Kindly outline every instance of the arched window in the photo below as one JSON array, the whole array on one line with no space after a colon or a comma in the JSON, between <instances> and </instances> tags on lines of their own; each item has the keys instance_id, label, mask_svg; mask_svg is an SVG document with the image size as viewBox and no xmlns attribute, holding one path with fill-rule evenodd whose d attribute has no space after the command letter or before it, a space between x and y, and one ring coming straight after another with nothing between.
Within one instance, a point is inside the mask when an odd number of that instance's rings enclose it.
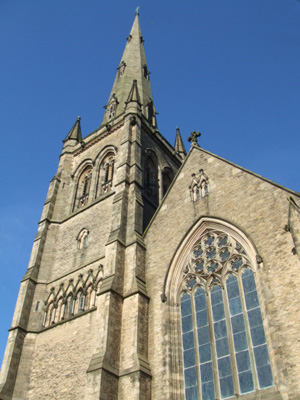
<instances>
[{"instance_id":1,"label":"arched window","mask_svg":"<svg viewBox=\"0 0 300 400\"><path fill-rule=\"evenodd\" d=\"M55 320L55 312L56 310L54 306L54 302L52 301L48 304L44 321L44 326L47 327L51 325L52 324L54 324Z\"/></svg>"},{"instance_id":2,"label":"arched window","mask_svg":"<svg viewBox=\"0 0 300 400\"><path fill-rule=\"evenodd\" d=\"M74 315L75 300L73 295L74 294L70 293L67 298L65 312L65 318L68 318Z\"/></svg>"},{"instance_id":3,"label":"arched window","mask_svg":"<svg viewBox=\"0 0 300 400\"><path fill-rule=\"evenodd\" d=\"M109 120L115 117L116 112L118 104L119 104L117 98L115 94L113 94L111 100L110 98L109 104L105 107L107 107L108 114L108 118ZM126 65L125 63L124 70Z\"/></svg>"},{"instance_id":4,"label":"arched window","mask_svg":"<svg viewBox=\"0 0 300 400\"><path fill-rule=\"evenodd\" d=\"M64 319L64 312L65 306L63 297L60 297L58 301L57 302L57 311L56 316L55 323L59 322Z\"/></svg>"},{"instance_id":5,"label":"arched window","mask_svg":"<svg viewBox=\"0 0 300 400\"><path fill-rule=\"evenodd\" d=\"M91 183L92 173L92 167L88 166L83 172L80 176L78 180L77 190L76 193L75 208L79 208L82 207L88 203Z\"/></svg>"},{"instance_id":6,"label":"arched window","mask_svg":"<svg viewBox=\"0 0 300 400\"><path fill-rule=\"evenodd\" d=\"M206 400L225 399L264 389L273 386L273 379L268 351L254 275L252 263L241 243L228 233L215 229L210 229L205 231L190 249L182 276L181 289L181 324L184 371L185 395L187 400Z\"/></svg>"},{"instance_id":7,"label":"arched window","mask_svg":"<svg viewBox=\"0 0 300 400\"><path fill-rule=\"evenodd\" d=\"M144 190L145 194L149 200L151 200L154 205L157 206L159 201L158 198L158 165L155 153L153 151L149 150L146 153L145 161L144 178Z\"/></svg>"},{"instance_id":8,"label":"arched window","mask_svg":"<svg viewBox=\"0 0 300 400\"><path fill-rule=\"evenodd\" d=\"M163 197L166 193L173 179L174 175L172 169L168 167L167 167L163 169L162 174L162 195Z\"/></svg>"},{"instance_id":9,"label":"arched window","mask_svg":"<svg viewBox=\"0 0 300 400\"><path fill-rule=\"evenodd\" d=\"M110 192L113 186L114 170L115 155L113 152L109 152L104 158L100 166L99 177L99 182L98 187L100 186L100 190L98 189L99 195L104 194Z\"/></svg>"}]
</instances>

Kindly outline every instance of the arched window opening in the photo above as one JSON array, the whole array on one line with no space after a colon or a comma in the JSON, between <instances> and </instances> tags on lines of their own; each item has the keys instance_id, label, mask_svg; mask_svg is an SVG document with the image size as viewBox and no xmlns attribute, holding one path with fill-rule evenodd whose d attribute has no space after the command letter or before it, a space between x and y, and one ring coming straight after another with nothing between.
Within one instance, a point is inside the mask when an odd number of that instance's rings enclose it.
<instances>
[{"instance_id":1,"label":"arched window opening","mask_svg":"<svg viewBox=\"0 0 300 400\"><path fill-rule=\"evenodd\" d=\"M95 290L94 290L92 285L90 285L87 289L86 301L86 305L87 309L88 309L95 306Z\"/></svg>"},{"instance_id":2,"label":"arched window opening","mask_svg":"<svg viewBox=\"0 0 300 400\"><path fill-rule=\"evenodd\" d=\"M64 309L65 307L63 297L60 297L57 303L57 309L55 323L59 322L64 319Z\"/></svg>"},{"instance_id":3,"label":"arched window opening","mask_svg":"<svg viewBox=\"0 0 300 400\"><path fill-rule=\"evenodd\" d=\"M85 309L86 303L86 296L83 291L82 293L81 291L79 298L79 312L82 311L86 310Z\"/></svg>"},{"instance_id":4,"label":"arched window opening","mask_svg":"<svg viewBox=\"0 0 300 400\"><path fill-rule=\"evenodd\" d=\"M73 296L73 294L69 294L67 298L66 306L65 317L65 318L69 318L74 315L75 300Z\"/></svg>"},{"instance_id":5,"label":"arched window opening","mask_svg":"<svg viewBox=\"0 0 300 400\"><path fill-rule=\"evenodd\" d=\"M54 302L52 300L47 307L46 313L44 321L44 325L45 327L50 326L50 325L55 323L55 312L56 310L54 306Z\"/></svg>"},{"instance_id":6,"label":"arched window opening","mask_svg":"<svg viewBox=\"0 0 300 400\"><path fill-rule=\"evenodd\" d=\"M162 173L162 195L164 196L166 193L169 187L170 186L174 176L173 172L169 167L165 167Z\"/></svg>"},{"instance_id":7,"label":"arched window opening","mask_svg":"<svg viewBox=\"0 0 300 400\"><path fill-rule=\"evenodd\" d=\"M104 194L110 192L113 186L114 170L115 154L111 152L106 155L101 164L100 169L99 178L100 194Z\"/></svg>"},{"instance_id":8,"label":"arched window opening","mask_svg":"<svg viewBox=\"0 0 300 400\"><path fill-rule=\"evenodd\" d=\"M75 207L79 208L82 207L88 203L90 190L92 174L92 167L90 166L86 168L79 178L77 188Z\"/></svg>"},{"instance_id":9,"label":"arched window opening","mask_svg":"<svg viewBox=\"0 0 300 400\"><path fill-rule=\"evenodd\" d=\"M206 400L225 399L235 396L253 392L273 386L273 379L258 297L253 269L249 258L241 244L228 234L217 230L209 230L194 244L184 271L181 289L181 323L184 369L185 394L187 400Z\"/></svg>"},{"instance_id":10,"label":"arched window opening","mask_svg":"<svg viewBox=\"0 0 300 400\"><path fill-rule=\"evenodd\" d=\"M111 99L107 107L108 111L108 118L109 120L115 117L116 112L118 104L119 104L117 98L115 94L113 94ZM124 68L125 70L125 67Z\"/></svg>"},{"instance_id":11,"label":"arched window opening","mask_svg":"<svg viewBox=\"0 0 300 400\"><path fill-rule=\"evenodd\" d=\"M158 195L158 166L156 160L154 156L152 156L152 151L150 154L146 155L145 161L144 182L144 190L145 194L149 200L151 200L154 205L157 206L159 202Z\"/></svg>"}]
</instances>

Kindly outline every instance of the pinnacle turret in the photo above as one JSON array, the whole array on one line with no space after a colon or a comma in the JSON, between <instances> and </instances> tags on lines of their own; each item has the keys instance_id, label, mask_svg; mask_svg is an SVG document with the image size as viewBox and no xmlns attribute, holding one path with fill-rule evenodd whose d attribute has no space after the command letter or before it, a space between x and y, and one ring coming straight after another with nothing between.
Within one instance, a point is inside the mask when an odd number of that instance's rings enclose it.
<instances>
[{"instance_id":1,"label":"pinnacle turret","mask_svg":"<svg viewBox=\"0 0 300 400\"><path fill-rule=\"evenodd\" d=\"M150 73L147 65L144 47L144 40L142 36L139 21L139 14L137 12L129 35L127 41L124 52L119 65L116 76L106 109L103 121L103 124L105 124L125 111L128 100L133 88L139 97L137 101L142 105L142 113L150 122L153 126L153 120L152 116L155 114L149 77Z\"/></svg>"},{"instance_id":2,"label":"pinnacle turret","mask_svg":"<svg viewBox=\"0 0 300 400\"><path fill-rule=\"evenodd\" d=\"M81 127L80 123L81 117L77 117L77 119L75 123L68 134L65 140L64 139L64 143L68 141L69 140L75 140L76 142L80 142L82 139L81 131Z\"/></svg>"},{"instance_id":3,"label":"pinnacle turret","mask_svg":"<svg viewBox=\"0 0 300 400\"><path fill-rule=\"evenodd\" d=\"M186 155L186 150L181 136L180 129L178 128L176 128L176 136L174 148L175 148L175 152L183 159Z\"/></svg>"},{"instance_id":4,"label":"pinnacle turret","mask_svg":"<svg viewBox=\"0 0 300 400\"><path fill-rule=\"evenodd\" d=\"M77 119L75 123L71 129L63 142L64 143L63 148L65 150L68 148L76 146L76 145L82 141L81 127L80 122L81 118L79 117L77 117Z\"/></svg>"}]
</instances>

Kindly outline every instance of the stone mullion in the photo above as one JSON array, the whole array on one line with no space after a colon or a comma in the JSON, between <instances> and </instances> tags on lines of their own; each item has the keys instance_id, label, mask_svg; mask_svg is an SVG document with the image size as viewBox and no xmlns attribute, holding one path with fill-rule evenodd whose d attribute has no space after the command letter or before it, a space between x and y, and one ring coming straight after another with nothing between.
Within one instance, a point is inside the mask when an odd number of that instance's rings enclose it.
<instances>
[{"instance_id":1,"label":"stone mullion","mask_svg":"<svg viewBox=\"0 0 300 400\"><path fill-rule=\"evenodd\" d=\"M229 304L227 296L226 283L224 283L224 288L222 288L223 299L224 303L225 316L226 326L228 334L228 338L230 355L233 377L234 389L234 393L237 394L240 392L239 388L238 373L235 355L234 343L233 339L233 335L231 323L231 318L230 313Z\"/></svg>"},{"instance_id":2,"label":"stone mullion","mask_svg":"<svg viewBox=\"0 0 300 400\"><path fill-rule=\"evenodd\" d=\"M246 305L245 298L242 281L241 275L239 272L238 277L238 282L240 293L242 307L246 333L249 350L249 352L251 367L253 375L254 384L254 388L257 390L259 389L259 385L258 380L256 368L254 357L254 353L252 343L250 329L248 318Z\"/></svg>"},{"instance_id":3,"label":"stone mullion","mask_svg":"<svg viewBox=\"0 0 300 400\"><path fill-rule=\"evenodd\" d=\"M207 305L207 309L209 325L210 341L211 345L212 357L213 372L214 378L214 382L215 394L216 400L220 399L220 392L219 375L217 361L217 357L215 341L214 329L213 320L212 309L212 305L210 296L210 292L206 294ZM201 399L204 400L206 399Z\"/></svg>"}]
</instances>

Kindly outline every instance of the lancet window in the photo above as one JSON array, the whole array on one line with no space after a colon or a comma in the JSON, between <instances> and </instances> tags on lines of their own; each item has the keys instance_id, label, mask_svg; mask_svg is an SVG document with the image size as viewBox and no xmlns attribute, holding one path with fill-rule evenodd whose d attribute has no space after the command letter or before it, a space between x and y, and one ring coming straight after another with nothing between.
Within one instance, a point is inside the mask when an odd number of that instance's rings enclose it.
<instances>
[{"instance_id":1,"label":"lancet window","mask_svg":"<svg viewBox=\"0 0 300 400\"><path fill-rule=\"evenodd\" d=\"M100 188L99 192L100 194L104 194L110 192L113 186L114 170L115 159L115 155L112 151L105 156L100 166L99 177L99 184Z\"/></svg>"},{"instance_id":2,"label":"lancet window","mask_svg":"<svg viewBox=\"0 0 300 400\"><path fill-rule=\"evenodd\" d=\"M88 203L89 199L90 190L92 175L92 167L88 166L83 172L79 178L78 183L76 196L75 207L78 208L82 207Z\"/></svg>"},{"instance_id":3,"label":"lancet window","mask_svg":"<svg viewBox=\"0 0 300 400\"><path fill-rule=\"evenodd\" d=\"M273 386L273 379L260 306L256 287L254 271L250 260L241 244L230 235L213 229L206 232L195 244L189 256L183 275L181 290L181 325L184 367L185 396L187 400L206 400L225 399L243 395Z\"/></svg>"},{"instance_id":4,"label":"lancet window","mask_svg":"<svg viewBox=\"0 0 300 400\"><path fill-rule=\"evenodd\" d=\"M149 149L146 153L145 161L144 180L144 187L145 195L155 204L153 205L158 205L158 167L157 160L156 156L154 152L150 150Z\"/></svg>"},{"instance_id":5,"label":"lancet window","mask_svg":"<svg viewBox=\"0 0 300 400\"><path fill-rule=\"evenodd\" d=\"M173 179L174 175L172 169L168 167L165 167L162 173L162 195L164 196L166 193Z\"/></svg>"}]
</instances>

